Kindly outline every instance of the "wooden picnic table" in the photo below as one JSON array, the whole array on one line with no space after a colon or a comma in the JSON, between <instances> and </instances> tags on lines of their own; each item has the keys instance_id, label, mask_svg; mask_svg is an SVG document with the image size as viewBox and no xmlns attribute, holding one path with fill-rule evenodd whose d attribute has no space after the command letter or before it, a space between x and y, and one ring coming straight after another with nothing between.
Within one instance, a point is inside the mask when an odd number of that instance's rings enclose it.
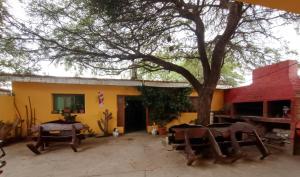
<instances>
[{"instance_id":1,"label":"wooden picnic table","mask_svg":"<svg viewBox=\"0 0 300 177\"><path fill-rule=\"evenodd\" d=\"M262 154L261 159L263 159L270 154L267 148L266 148L252 125L242 122L238 122L233 124L214 124L206 126L196 125L187 125L189 124L175 125L169 129L169 143L173 145L177 150L184 150L186 154L187 160L187 165L191 165L197 158L196 154L200 152L205 148L210 147L212 151L215 155L216 162L233 162L242 157L244 155L241 151L240 146L256 145L258 149ZM233 149L233 158L228 158L229 149ZM244 133L253 138L244 139L241 133Z\"/></svg>"},{"instance_id":2,"label":"wooden picnic table","mask_svg":"<svg viewBox=\"0 0 300 177\"><path fill-rule=\"evenodd\" d=\"M30 150L36 154L40 154L39 147L42 152L46 147L48 147L50 142L69 142L71 147L75 153L76 151L77 153L77 147L81 144L81 140L84 139L84 135L80 132L83 130L87 128L87 126L79 122L72 122L74 123L67 122L60 120L56 120L58 121L53 121L44 123L34 128L37 132L36 143L34 144L27 144L27 146Z\"/></svg>"}]
</instances>

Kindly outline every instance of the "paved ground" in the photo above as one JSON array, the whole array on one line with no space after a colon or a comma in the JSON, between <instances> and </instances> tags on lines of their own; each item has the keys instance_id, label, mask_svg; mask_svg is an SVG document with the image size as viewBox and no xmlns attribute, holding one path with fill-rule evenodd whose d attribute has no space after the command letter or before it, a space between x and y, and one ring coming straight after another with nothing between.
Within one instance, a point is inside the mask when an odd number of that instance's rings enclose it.
<instances>
[{"instance_id":1,"label":"paved ground","mask_svg":"<svg viewBox=\"0 0 300 177\"><path fill-rule=\"evenodd\" d=\"M200 176L211 177L282 177L286 176L295 177L300 175L300 157L291 156L283 153L277 150L272 150L273 155L262 161L258 160L259 154L254 150L247 159L240 160L231 165L218 164L214 164L212 159L200 159L197 163L190 167L185 165L185 158L182 153L175 151L168 151L166 147L161 144L162 137L154 137L145 133L133 133L117 138L112 137L104 138L91 138L84 141L79 152L75 153L68 146L62 145L58 145L41 155L35 155L27 149L24 143L15 144L5 148L7 153L5 159L8 165L3 168L4 172L2 176L7 177L95 177L99 176L104 177L192 177Z\"/></svg>"}]
</instances>

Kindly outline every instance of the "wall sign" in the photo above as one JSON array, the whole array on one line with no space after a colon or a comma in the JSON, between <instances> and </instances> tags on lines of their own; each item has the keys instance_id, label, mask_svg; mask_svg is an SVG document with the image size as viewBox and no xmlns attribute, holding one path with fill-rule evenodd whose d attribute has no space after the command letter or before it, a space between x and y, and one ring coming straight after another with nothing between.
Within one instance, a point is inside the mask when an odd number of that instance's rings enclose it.
<instances>
[{"instance_id":1,"label":"wall sign","mask_svg":"<svg viewBox=\"0 0 300 177\"><path fill-rule=\"evenodd\" d=\"M103 107L104 103L104 93L102 91L98 91L98 103L100 108Z\"/></svg>"}]
</instances>

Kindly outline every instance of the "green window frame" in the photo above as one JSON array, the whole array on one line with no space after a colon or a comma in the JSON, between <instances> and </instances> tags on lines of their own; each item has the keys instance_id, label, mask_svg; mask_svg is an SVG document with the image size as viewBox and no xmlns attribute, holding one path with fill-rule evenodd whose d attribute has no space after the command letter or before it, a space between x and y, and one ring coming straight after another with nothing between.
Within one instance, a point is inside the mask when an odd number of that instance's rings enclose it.
<instances>
[{"instance_id":1,"label":"green window frame","mask_svg":"<svg viewBox=\"0 0 300 177\"><path fill-rule=\"evenodd\" d=\"M72 113L85 113L85 95L83 94L52 94L53 100L53 113L57 113L55 114L62 113L65 109L65 111L67 110L71 112Z\"/></svg>"}]
</instances>

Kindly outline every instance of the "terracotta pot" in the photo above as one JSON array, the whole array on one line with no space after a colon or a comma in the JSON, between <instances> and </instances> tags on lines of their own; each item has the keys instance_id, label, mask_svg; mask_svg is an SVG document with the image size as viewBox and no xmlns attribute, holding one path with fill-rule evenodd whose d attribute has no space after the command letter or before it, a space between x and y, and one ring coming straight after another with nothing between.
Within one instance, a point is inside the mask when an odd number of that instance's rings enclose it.
<instances>
[{"instance_id":1,"label":"terracotta pot","mask_svg":"<svg viewBox=\"0 0 300 177\"><path fill-rule=\"evenodd\" d=\"M159 127L158 130L158 134L161 135L166 135L167 133L167 128L165 127Z\"/></svg>"},{"instance_id":2,"label":"terracotta pot","mask_svg":"<svg viewBox=\"0 0 300 177\"><path fill-rule=\"evenodd\" d=\"M69 108L64 108L63 112L66 113L71 113L71 109Z\"/></svg>"}]
</instances>

